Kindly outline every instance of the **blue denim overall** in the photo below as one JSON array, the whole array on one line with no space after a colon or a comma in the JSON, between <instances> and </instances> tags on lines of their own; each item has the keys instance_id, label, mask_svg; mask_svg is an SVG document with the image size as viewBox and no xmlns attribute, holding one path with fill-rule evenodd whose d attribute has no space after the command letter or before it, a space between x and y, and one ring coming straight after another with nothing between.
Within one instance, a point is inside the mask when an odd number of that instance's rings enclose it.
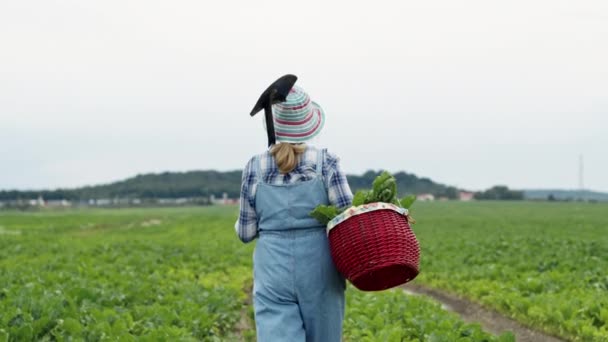
<instances>
[{"instance_id":1,"label":"blue denim overall","mask_svg":"<svg viewBox=\"0 0 608 342\"><path fill-rule=\"evenodd\" d=\"M254 253L254 279L253 298L257 335L257 341L262 342L290 341L340 342L341 338L344 309L345 280L337 271L331 258L325 227L308 215L318 204L329 204L328 197L321 174L322 154L319 150L315 179L284 185L272 185L263 182L258 161L257 169L258 181L255 201L258 220L259 238Z\"/></svg>"}]
</instances>

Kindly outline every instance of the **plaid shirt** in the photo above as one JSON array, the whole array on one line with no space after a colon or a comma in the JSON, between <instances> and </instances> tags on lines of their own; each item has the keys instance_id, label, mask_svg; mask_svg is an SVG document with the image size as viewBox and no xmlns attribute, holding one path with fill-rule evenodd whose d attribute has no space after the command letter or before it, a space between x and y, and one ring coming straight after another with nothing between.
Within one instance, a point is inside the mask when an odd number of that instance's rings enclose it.
<instances>
[{"instance_id":1,"label":"plaid shirt","mask_svg":"<svg viewBox=\"0 0 608 342\"><path fill-rule=\"evenodd\" d=\"M276 185L291 184L313 179L316 175L316 167L318 156L318 149L308 146L306 150L300 157L298 164L294 170L286 174L280 173L274 159L269 151L251 158L243 171L240 200L240 210L239 217L235 225L235 229L239 238L244 242L250 242L258 236L258 225L255 207L255 197L258 179L256 163L260 160L261 177L260 182ZM339 158L323 149L322 177L324 181L330 203L339 208L351 206L353 196L346 178L339 165Z\"/></svg>"}]
</instances>

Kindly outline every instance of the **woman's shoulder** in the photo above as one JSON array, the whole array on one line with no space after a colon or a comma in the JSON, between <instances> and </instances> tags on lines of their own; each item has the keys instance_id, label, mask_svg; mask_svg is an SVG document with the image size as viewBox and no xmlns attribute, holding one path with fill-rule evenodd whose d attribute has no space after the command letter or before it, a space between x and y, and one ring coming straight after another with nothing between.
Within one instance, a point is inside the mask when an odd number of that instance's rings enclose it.
<instances>
[{"instance_id":1,"label":"woman's shoulder","mask_svg":"<svg viewBox=\"0 0 608 342\"><path fill-rule=\"evenodd\" d=\"M317 161L320 152L323 165L324 173L325 173L330 169L334 167L338 163L340 159L338 155L333 152L329 149L325 147L308 146L307 153L309 153L306 159L311 160Z\"/></svg>"},{"instance_id":2,"label":"woman's shoulder","mask_svg":"<svg viewBox=\"0 0 608 342\"><path fill-rule=\"evenodd\" d=\"M251 156L248 161L248 163L251 163L257 160L260 160L264 158L272 157L271 151L272 150L268 149L261 152L251 155Z\"/></svg>"},{"instance_id":3,"label":"woman's shoulder","mask_svg":"<svg viewBox=\"0 0 608 342\"><path fill-rule=\"evenodd\" d=\"M311 151L312 154L313 152L316 156L319 153L321 153L324 161L326 162L329 161L339 160L339 158L337 154L328 148L324 147L322 147L308 146Z\"/></svg>"},{"instance_id":4,"label":"woman's shoulder","mask_svg":"<svg viewBox=\"0 0 608 342\"><path fill-rule=\"evenodd\" d=\"M248 169L255 169L257 163L258 164L263 163L265 164L267 160L272 159L272 155L269 150L263 152L252 155L247 162L245 168Z\"/></svg>"}]
</instances>

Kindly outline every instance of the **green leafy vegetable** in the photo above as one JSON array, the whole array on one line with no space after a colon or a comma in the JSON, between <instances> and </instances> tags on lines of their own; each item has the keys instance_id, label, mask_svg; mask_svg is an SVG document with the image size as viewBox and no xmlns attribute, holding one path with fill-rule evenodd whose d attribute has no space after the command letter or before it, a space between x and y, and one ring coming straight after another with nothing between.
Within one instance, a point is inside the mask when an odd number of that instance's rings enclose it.
<instances>
[{"instance_id":1,"label":"green leafy vegetable","mask_svg":"<svg viewBox=\"0 0 608 342\"><path fill-rule=\"evenodd\" d=\"M409 209L415 200L416 199L415 195L412 195L405 197L400 201L397 197L397 184L395 178L389 173L384 170L373 182L372 189L368 191L363 190L357 191L352 200L352 206L356 207L357 206L370 203L379 202L391 203L397 206ZM340 210L334 206L319 205L309 214L325 226L326 224L342 212L342 210Z\"/></svg>"},{"instance_id":2,"label":"green leafy vegetable","mask_svg":"<svg viewBox=\"0 0 608 342\"><path fill-rule=\"evenodd\" d=\"M404 208L409 209L416 199L416 196L414 195L410 195L405 197L400 200L400 206Z\"/></svg>"},{"instance_id":3,"label":"green leafy vegetable","mask_svg":"<svg viewBox=\"0 0 608 342\"><path fill-rule=\"evenodd\" d=\"M310 214L310 215L324 225L326 225L334 218L339 214L339 210L335 206L331 205L327 206L328 205L318 205Z\"/></svg>"},{"instance_id":4,"label":"green leafy vegetable","mask_svg":"<svg viewBox=\"0 0 608 342\"><path fill-rule=\"evenodd\" d=\"M360 190L358 191L357 191L353 198L352 205L354 206L358 206L364 204L367 196L367 191Z\"/></svg>"}]
</instances>

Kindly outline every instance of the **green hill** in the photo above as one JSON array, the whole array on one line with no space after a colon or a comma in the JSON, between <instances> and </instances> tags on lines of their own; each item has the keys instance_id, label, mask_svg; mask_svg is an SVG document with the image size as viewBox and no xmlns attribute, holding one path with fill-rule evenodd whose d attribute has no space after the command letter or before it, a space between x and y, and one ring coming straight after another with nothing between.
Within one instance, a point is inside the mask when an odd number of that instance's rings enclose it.
<instances>
[{"instance_id":1,"label":"green hill","mask_svg":"<svg viewBox=\"0 0 608 342\"><path fill-rule=\"evenodd\" d=\"M434 195L437 197L447 197L451 199L457 198L460 190L455 187L436 183L428 178L420 178L413 174L409 174L405 172L398 172L393 174L396 179L398 187L398 193L402 196L406 194L416 194L429 193ZM361 176L351 175L346 176L353 192L360 189L370 189L374 179L383 171L368 171Z\"/></svg>"},{"instance_id":2,"label":"green hill","mask_svg":"<svg viewBox=\"0 0 608 342\"><path fill-rule=\"evenodd\" d=\"M81 201L104 198L183 198L217 196L227 193L229 197L234 198L239 196L242 170L223 172L209 170L207 171L167 172L156 174L145 174L108 184L68 189L21 191L0 191L0 200L34 199L41 195L45 200L57 200L61 199ZM399 171L395 176L400 194L410 194L431 193L437 196L445 196L449 198L456 198L458 194L457 188L436 183L427 178L420 178L414 175ZM361 175L351 175L347 176L353 192L359 189L366 189L370 187L374 179L382 171L369 171Z\"/></svg>"}]
</instances>

